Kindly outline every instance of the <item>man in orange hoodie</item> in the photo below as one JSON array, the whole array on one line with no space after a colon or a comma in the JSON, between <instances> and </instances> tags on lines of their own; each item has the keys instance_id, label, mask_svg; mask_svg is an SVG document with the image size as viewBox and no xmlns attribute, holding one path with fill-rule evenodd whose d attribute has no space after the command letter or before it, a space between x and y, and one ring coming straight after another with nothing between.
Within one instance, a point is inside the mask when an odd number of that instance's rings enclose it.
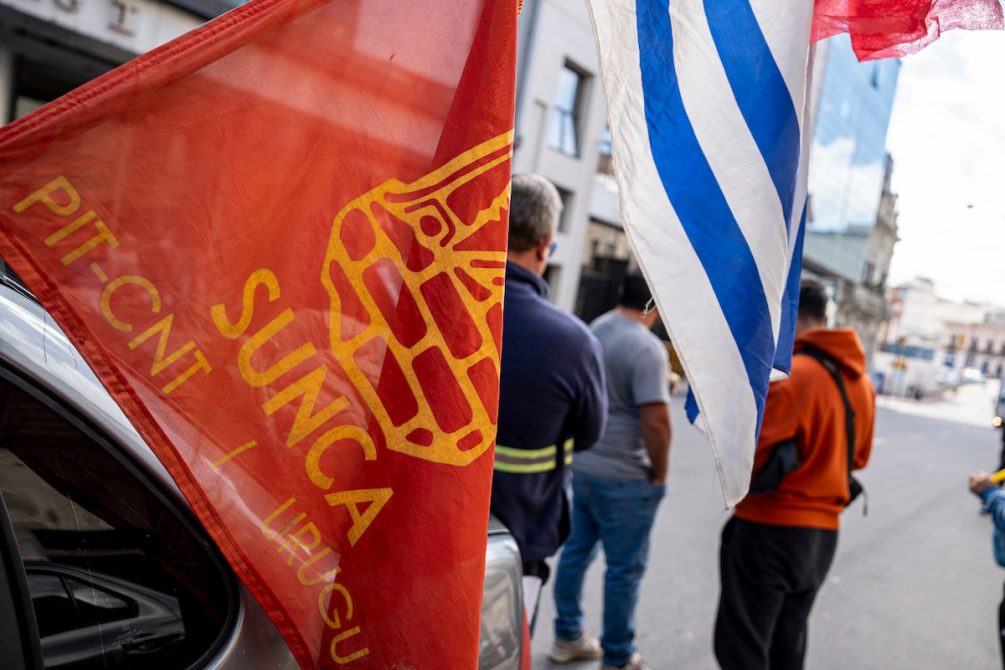
<instances>
[{"instance_id":1,"label":"man in orange hoodie","mask_svg":"<svg viewBox=\"0 0 1005 670\"><path fill-rule=\"evenodd\" d=\"M753 469L755 484L762 472L778 465L771 457L779 445L789 442L788 452L797 456L785 470L792 469L762 493L747 495L723 529L720 553L721 592L714 634L714 651L722 670L785 670L802 669L806 650L808 617L816 595L830 567L836 548L840 514L851 499L849 471L865 467L871 451L875 412L875 394L867 375L864 349L854 329L826 328L827 293L819 282L805 279L801 286L792 371L788 379L772 383L768 394ZM842 392L828 365L839 375L853 413L847 414ZM850 468L849 451L854 453Z\"/></svg>"}]
</instances>

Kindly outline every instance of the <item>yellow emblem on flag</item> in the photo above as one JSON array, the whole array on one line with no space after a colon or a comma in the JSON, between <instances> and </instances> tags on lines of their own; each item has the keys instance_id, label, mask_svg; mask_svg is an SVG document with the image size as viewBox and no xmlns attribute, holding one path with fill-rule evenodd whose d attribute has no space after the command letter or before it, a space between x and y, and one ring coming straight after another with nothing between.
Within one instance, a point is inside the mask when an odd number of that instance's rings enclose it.
<instances>
[{"instance_id":1,"label":"yellow emblem on flag","mask_svg":"<svg viewBox=\"0 0 1005 670\"><path fill-rule=\"evenodd\" d=\"M504 133L467 151L409 185L393 178L350 202L334 219L321 280L330 297L330 346L375 417L390 449L433 462L463 466L475 461L493 442L497 412L509 179L499 179L498 170L508 170L513 132Z\"/></svg>"}]
</instances>

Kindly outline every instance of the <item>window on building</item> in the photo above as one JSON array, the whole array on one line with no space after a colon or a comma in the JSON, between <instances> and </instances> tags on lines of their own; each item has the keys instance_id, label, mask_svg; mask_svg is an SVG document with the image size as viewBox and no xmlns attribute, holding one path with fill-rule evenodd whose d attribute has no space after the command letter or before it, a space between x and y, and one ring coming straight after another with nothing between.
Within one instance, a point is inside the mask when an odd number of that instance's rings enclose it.
<instances>
[{"instance_id":1,"label":"window on building","mask_svg":"<svg viewBox=\"0 0 1005 670\"><path fill-rule=\"evenodd\" d=\"M552 110L551 126L549 133L549 147L569 156L578 157L580 153L580 133L587 75L567 61L559 73Z\"/></svg>"},{"instance_id":2,"label":"window on building","mask_svg":"<svg viewBox=\"0 0 1005 670\"><path fill-rule=\"evenodd\" d=\"M543 274L543 279L548 285L551 298L554 301L559 288L561 277L561 267L550 263L546 268Z\"/></svg>"},{"instance_id":3,"label":"window on building","mask_svg":"<svg viewBox=\"0 0 1005 670\"><path fill-rule=\"evenodd\" d=\"M914 345L904 345L897 343L884 343L880 345L880 350L887 353L892 353L904 358L911 359L917 359L929 361L934 360L935 356L935 350L930 348Z\"/></svg>"},{"instance_id":4,"label":"window on building","mask_svg":"<svg viewBox=\"0 0 1005 670\"><path fill-rule=\"evenodd\" d=\"M870 261L865 261L863 267L863 284L869 285L872 281L875 270L874 264Z\"/></svg>"},{"instance_id":5,"label":"window on building","mask_svg":"<svg viewBox=\"0 0 1005 670\"><path fill-rule=\"evenodd\" d=\"M11 120L18 119L39 108L44 104L65 94L84 83L89 79L97 76L110 69L111 65L93 62L93 59L82 57L79 63L70 64L62 62L57 58L47 63L38 62L22 58L17 58L14 67L14 77L12 95L12 107L5 112Z\"/></svg>"},{"instance_id":6,"label":"window on building","mask_svg":"<svg viewBox=\"0 0 1005 670\"><path fill-rule=\"evenodd\" d=\"M609 126L605 126L599 146L599 151L601 155L610 156L612 152L612 140Z\"/></svg>"},{"instance_id":7,"label":"window on building","mask_svg":"<svg viewBox=\"0 0 1005 670\"><path fill-rule=\"evenodd\" d=\"M559 193L563 207L558 226L558 232L566 232L569 228L570 220L573 215L572 211L574 206L575 198L574 194L570 191L561 187L556 187Z\"/></svg>"},{"instance_id":8,"label":"window on building","mask_svg":"<svg viewBox=\"0 0 1005 670\"><path fill-rule=\"evenodd\" d=\"M598 150L598 159L597 172L601 174L609 175L613 176L612 143L610 131L609 127L605 126Z\"/></svg>"}]
</instances>

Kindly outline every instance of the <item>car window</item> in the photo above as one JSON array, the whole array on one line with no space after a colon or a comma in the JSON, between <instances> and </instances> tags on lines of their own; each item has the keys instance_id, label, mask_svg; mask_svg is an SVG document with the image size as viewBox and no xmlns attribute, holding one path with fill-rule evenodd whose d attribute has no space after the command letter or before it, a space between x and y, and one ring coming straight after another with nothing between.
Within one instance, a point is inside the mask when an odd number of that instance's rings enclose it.
<instances>
[{"instance_id":1,"label":"car window","mask_svg":"<svg viewBox=\"0 0 1005 670\"><path fill-rule=\"evenodd\" d=\"M71 598L60 578L51 575L37 574L28 574L28 585L39 628L40 636L45 637L71 629L77 626L77 619Z\"/></svg>"},{"instance_id":2,"label":"car window","mask_svg":"<svg viewBox=\"0 0 1005 670\"><path fill-rule=\"evenodd\" d=\"M137 608L131 606L131 602L104 590L95 587L93 583L75 579L66 579L68 586L78 613L78 619L81 626L91 625L127 619L137 614Z\"/></svg>"},{"instance_id":3,"label":"car window","mask_svg":"<svg viewBox=\"0 0 1005 670\"><path fill-rule=\"evenodd\" d=\"M211 652L233 620L235 603L233 582L210 544L189 519L93 431L62 408L57 412L48 398L43 404L38 388L29 393L3 375L0 379L0 485L23 562L41 638L40 643L46 668L142 668L149 670L198 666Z\"/></svg>"}]
</instances>

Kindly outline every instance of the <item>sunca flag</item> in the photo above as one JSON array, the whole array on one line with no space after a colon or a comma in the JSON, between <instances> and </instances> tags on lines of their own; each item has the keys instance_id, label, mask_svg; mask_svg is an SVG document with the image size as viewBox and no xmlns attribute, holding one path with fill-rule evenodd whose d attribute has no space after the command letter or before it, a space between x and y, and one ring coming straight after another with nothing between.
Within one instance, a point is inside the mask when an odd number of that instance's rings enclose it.
<instances>
[{"instance_id":1,"label":"sunca flag","mask_svg":"<svg viewBox=\"0 0 1005 670\"><path fill-rule=\"evenodd\" d=\"M789 371L806 211L807 87L811 38L849 30L862 55L887 56L915 49L938 35L939 17L955 19L949 27L994 27L1002 21L997 0L817 1L831 13L815 18L813 1L739 0L589 0L608 105L614 163L620 191L622 219L690 382L688 413L711 441L727 505L736 504L747 492L760 421L772 369Z\"/></svg>"},{"instance_id":2,"label":"sunca flag","mask_svg":"<svg viewBox=\"0 0 1005 670\"><path fill-rule=\"evenodd\" d=\"M169 471L240 577L266 608L303 668L476 668L496 415L514 99L516 0L255 0L0 130L0 252L47 306Z\"/></svg>"}]
</instances>

